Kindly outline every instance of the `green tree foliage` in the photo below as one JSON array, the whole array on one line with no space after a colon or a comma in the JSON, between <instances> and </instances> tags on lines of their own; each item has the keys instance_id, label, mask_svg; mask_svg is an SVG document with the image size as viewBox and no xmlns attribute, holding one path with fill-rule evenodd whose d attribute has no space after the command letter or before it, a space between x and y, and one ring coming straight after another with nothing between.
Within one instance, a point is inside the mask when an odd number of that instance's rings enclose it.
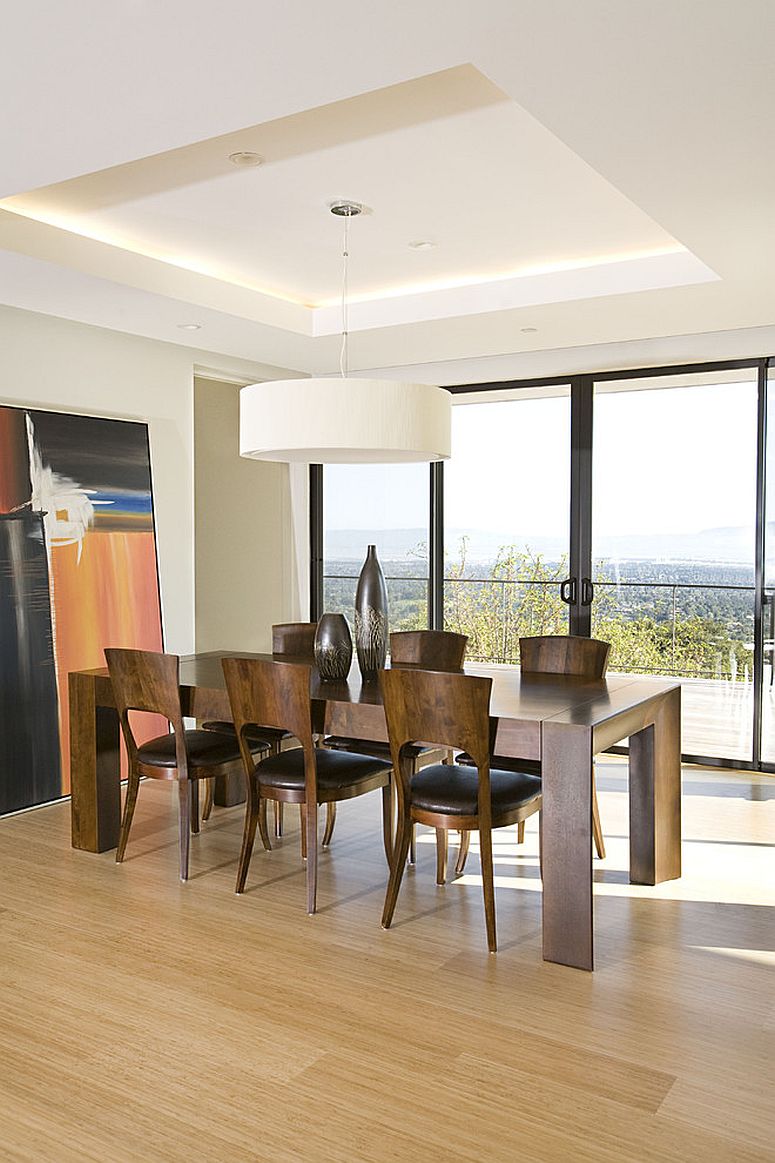
<instances>
[{"instance_id":1,"label":"green tree foliage","mask_svg":"<svg viewBox=\"0 0 775 1163\"><path fill-rule=\"evenodd\" d=\"M488 571L470 567L467 558L467 538L461 538L457 560L448 564L445 574L445 629L469 635L468 658L501 662L515 662L518 658L518 640L520 636L563 633L567 626L567 608L559 596L559 584L565 575L566 562L547 564L540 554L533 554L528 547L521 553L514 545L502 546Z\"/></svg>"},{"instance_id":2,"label":"green tree foliage","mask_svg":"<svg viewBox=\"0 0 775 1163\"><path fill-rule=\"evenodd\" d=\"M596 578L592 634L612 644L611 670L737 681L750 677L752 666L752 613L747 587L708 590L700 583L683 590L651 585L646 581L620 588L602 566ZM560 583L567 574L567 561L550 562L527 546L502 545L495 560L485 565L468 559L468 541L464 536L445 566L445 629L469 635L467 655L472 660L517 663L519 636L568 633L568 609L559 596ZM428 623L428 546L422 542L402 561L382 562L387 579L390 629L395 630L424 628ZM325 610L352 616L357 575L351 562L328 563L325 590Z\"/></svg>"}]
</instances>

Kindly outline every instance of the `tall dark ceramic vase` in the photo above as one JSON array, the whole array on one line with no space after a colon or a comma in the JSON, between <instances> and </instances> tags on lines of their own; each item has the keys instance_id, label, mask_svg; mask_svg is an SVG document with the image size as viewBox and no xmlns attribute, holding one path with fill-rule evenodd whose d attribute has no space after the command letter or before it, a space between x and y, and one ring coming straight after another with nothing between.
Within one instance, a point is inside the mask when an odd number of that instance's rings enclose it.
<instances>
[{"instance_id":1,"label":"tall dark ceramic vase","mask_svg":"<svg viewBox=\"0 0 775 1163\"><path fill-rule=\"evenodd\" d=\"M323 680L339 680L347 678L351 665L353 649L349 626L343 614L327 613L322 615L318 623L314 643L314 656L320 676Z\"/></svg>"},{"instance_id":2,"label":"tall dark ceramic vase","mask_svg":"<svg viewBox=\"0 0 775 1163\"><path fill-rule=\"evenodd\" d=\"M377 555L376 546L370 544L358 582L355 600L355 642L360 670L364 679L374 678L379 670L384 667L387 650L388 630L387 594L385 580Z\"/></svg>"}]
</instances>

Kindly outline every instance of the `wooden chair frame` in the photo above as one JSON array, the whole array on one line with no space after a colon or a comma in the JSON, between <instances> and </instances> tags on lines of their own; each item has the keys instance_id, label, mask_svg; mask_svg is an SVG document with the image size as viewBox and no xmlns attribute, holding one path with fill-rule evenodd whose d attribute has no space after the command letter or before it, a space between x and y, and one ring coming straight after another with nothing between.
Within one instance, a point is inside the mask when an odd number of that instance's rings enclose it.
<instances>
[{"instance_id":1,"label":"wooden chair frame","mask_svg":"<svg viewBox=\"0 0 775 1163\"><path fill-rule=\"evenodd\" d=\"M294 656L312 661L314 657L314 643L317 627L316 622L292 622L272 624L272 654L282 656ZM208 820L212 811L214 800L214 790L213 781L209 781L205 786L205 796L202 814L203 821ZM283 836L283 801L274 801L274 834L278 837ZM270 754L278 754L283 750L298 746L294 740L270 740ZM328 839L324 838L323 843L326 847L334 828L336 804L329 804L326 831ZM302 819L302 845L303 843L303 817Z\"/></svg>"},{"instance_id":2,"label":"wooden chair frame","mask_svg":"<svg viewBox=\"0 0 775 1163\"><path fill-rule=\"evenodd\" d=\"M527 674L553 674L597 680L605 677L610 652L610 643L582 636L564 635L520 637L520 671ZM594 776L592 786L592 826L594 845L599 859L604 859L606 854ZM455 871L456 876L461 875L465 867L469 848L469 835L462 833ZM540 774L540 762L531 760L517 761L527 773ZM524 843L525 831L524 824L520 824L518 830L518 844ZM514 761L510 759L506 762L511 766Z\"/></svg>"},{"instance_id":3,"label":"wooden chair frame","mask_svg":"<svg viewBox=\"0 0 775 1163\"><path fill-rule=\"evenodd\" d=\"M343 801L380 788L382 792L383 822L383 840L388 864L393 850L390 773L379 773L353 787L346 786L329 791L318 788L316 755L313 734L310 688L312 667L307 665L255 659L225 658L222 662L234 722L238 737L247 787L246 815L236 888L237 894L244 891L257 825L265 850L271 849L266 822L266 800L300 804L303 815L303 853L306 857L307 912L313 914L316 910L318 859L318 804ZM246 729L260 725L289 731L299 741L304 757L304 789L261 787L259 767L253 759L245 734Z\"/></svg>"},{"instance_id":4,"label":"wooden chair frame","mask_svg":"<svg viewBox=\"0 0 775 1163\"><path fill-rule=\"evenodd\" d=\"M390 635L391 667L406 666L418 666L425 669L462 672L468 637L454 632L434 630L394 631ZM436 834L437 867L436 878L438 884L444 884L446 879L447 857L447 831L438 827ZM454 763L453 750L441 748L417 757L413 762L413 771L436 762ZM415 833L413 828L408 858L410 864L414 864L416 859ZM330 842L333 831L334 820L329 818L323 843ZM366 750L370 741L364 740ZM353 745L360 741L353 740Z\"/></svg>"},{"instance_id":5,"label":"wooden chair frame","mask_svg":"<svg viewBox=\"0 0 775 1163\"><path fill-rule=\"evenodd\" d=\"M445 831L450 830L479 831L488 948L494 953L497 947L492 846L492 829L523 821L541 807L540 797L512 810L502 810L494 815L491 801L490 758L498 722L490 718L489 711L492 683L490 678L444 672L412 671L397 668L381 672L380 679L397 789L398 821L389 881L382 918L383 927L390 928L407 858L414 822ZM444 746L465 750L472 757L478 773L477 814L464 816L421 810L413 805L411 792L412 766L405 749L421 739L435 740Z\"/></svg>"},{"instance_id":6,"label":"wooden chair frame","mask_svg":"<svg viewBox=\"0 0 775 1163\"><path fill-rule=\"evenodd\" d=\"M190 833L199 833L199 807L198 784L200 780L238 773L240 768L239 760L207 766L190 767L186 745L180 698L179 657L168 654L119 648L107 648L105 653L128 757L128 782L116 856L116 862L123 862L134 812L141 777L178 781L179 813L180 880L188 880ZM163 715L171 726L175 740L176 767L163 767L141 762L129 716L131 710Z\"/></svg>"}]
</instances>

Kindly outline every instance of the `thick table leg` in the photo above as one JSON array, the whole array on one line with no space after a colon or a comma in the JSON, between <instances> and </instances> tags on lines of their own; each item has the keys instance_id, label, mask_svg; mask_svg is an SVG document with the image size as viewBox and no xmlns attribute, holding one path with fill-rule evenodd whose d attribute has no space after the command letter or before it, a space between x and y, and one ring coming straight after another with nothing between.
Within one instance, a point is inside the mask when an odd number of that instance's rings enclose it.
<instances>
[{"instance_id":1,"label":"thick table leg","mask_svg":"<svg viewBox=\"0 0 775 1163\"><path fill-rule=\"evenodd\" d=\"M234 806L245 802L246 796L245 777L242 771L215 777L214 798L214 803L219 806L228 807Z\"/></svg>"},{"instance_id":2,"label":"thick table leg","mask_svg":"<svg viewBox=\"0 0 775 1163\"><path fill-rule=\"evenodd\" d=\"M119 724L116 709L96 705L94 681L91 676L73 673L69 677L71 788L71 841L73 847L94 852L103 852L117 847L120 821L120 773Z\"/></svg>"},{"instance_id":3,"label":"thick table leg","mask_svg":"<svg viewBox=\"0 0 775 1163\"><path fill-rule=\"evenodd\" d=\"M680 687L663 695L656 712L653 724L632 735L629 742L630 754L630 883L652 885L681 876L681 838Z\"/></svg>"},{"instance_id":4,"label":"thick table leg","mask_svg":"<svg viewBox=\"0 0 775 1163\"><path fill-rule=\"evenodd\" d=\"M593 970L592 819L592 730L587 727L547 721L542 724L541 763L543 794L542 823L543 882L543 958L547 960L582 969Z\"/></svg>"}]
</instances>

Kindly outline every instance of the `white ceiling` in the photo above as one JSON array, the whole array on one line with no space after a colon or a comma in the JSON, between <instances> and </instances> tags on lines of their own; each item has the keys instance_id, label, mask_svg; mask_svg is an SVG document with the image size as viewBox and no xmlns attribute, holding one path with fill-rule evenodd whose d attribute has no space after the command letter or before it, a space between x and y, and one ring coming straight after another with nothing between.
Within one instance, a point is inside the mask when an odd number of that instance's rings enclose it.
<instances>
[{"instance_id":1,"label":"white ceiling","mask_svg":"<svg viewBox=\"0 0 775 1163\"><path fill-rule=\"evenodd\" d=\"M14 114L0 121L0 302L303 371L327 372L339 365L341 224L325 207L339 197L364 201L371 211L350 224L351 368L404 366L663 336L766 326L775 322L771 285L775 251L772 44L775 6L767 0L675 0L613 6L608 0L415 0L414 4L371 3L355 14L318 4L131 0L32 0L6 15L0 50L0 103ZM235 169L227 154L254 149L266 159L258 169ZM437 244L423 251L407 245L422 238Z\"/></svg>"}]
</instances>

